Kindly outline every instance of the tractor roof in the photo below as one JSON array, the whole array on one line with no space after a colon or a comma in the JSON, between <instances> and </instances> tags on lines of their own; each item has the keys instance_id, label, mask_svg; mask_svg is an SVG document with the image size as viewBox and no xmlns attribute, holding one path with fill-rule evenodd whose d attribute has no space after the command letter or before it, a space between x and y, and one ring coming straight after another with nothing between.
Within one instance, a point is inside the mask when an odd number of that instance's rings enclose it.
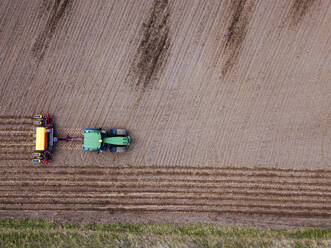
<instances>
[{"instance_id":1,"label":"tractor roof","mask_svg":"<svg viewBox=\"0 0 331 248\"><path fill-rule=\"evenodd\" d=\"M84 150L93 151L99 150L101 146L102 140L101 135L99 130L84 130Z\"/></svg>"}]
</instances>

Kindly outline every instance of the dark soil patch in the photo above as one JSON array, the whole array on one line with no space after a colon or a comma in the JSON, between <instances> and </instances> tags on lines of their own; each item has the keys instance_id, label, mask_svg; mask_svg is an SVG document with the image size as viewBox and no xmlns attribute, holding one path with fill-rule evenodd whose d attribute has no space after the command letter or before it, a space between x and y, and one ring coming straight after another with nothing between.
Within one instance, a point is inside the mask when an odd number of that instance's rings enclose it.
<instances>
[{"instance_id":1,"label":"dark soil patch","mask_svg":"<svg viewBox=\"0 0 331 248\"><path fill-rule=\"evenodd\" d=\"M315 3L320 1L316 0L294 0L291 9L291 19L292 25L297 25L309 11L314 4Z\"/></svg>"},{"instance_id":2,"label":"dark soil patch","mask_svg":"<svg viewBox=\"0 0 331 248\"><path fill-rule=\"evenodd\" d=\"M51 40L62 17L64 16L67 10L72 4L72 0L57 0L51 1L43 0L42 6L44 10L44 11L48 12L51 11L45 27L43 31L40 33L35 42L32 49L33 54L38 60L42 60L48 47Z\"/></svg>"},{"instance_id":3,"label":"dark soil patch","mask_svg":"<svg viewBox=\"0 0 331 248\"><path fill-rule=\"evenodd\" d=\"M253 5L250 1L244 0L236 0L231 2L231 9L232 13L231 22L228 28L225 41L225 54L227 54L225 63L222 70L222 75L225 76L227 72L231 70L233 66L236 62L240 53L242 46L242 44L246 36L247 29L250 19Z\"/></svg>"},{"instance_id":4,"label":"dark soil patch","mask_svg":"<svg viewBox=\"0 0 331 248\"><path fill-rule=\"evenodd\" d=\"M158 74L165 63L167 58L168 50L170 42L169 33L169 14L168 0L155 0L148 21L143 24L143 38L140 43L135 57L137 62L133 67L134 74L138 77L137 82L137 86L142 85L144 89L153 81L154 76Z\"/></svg>"}]
</instances>

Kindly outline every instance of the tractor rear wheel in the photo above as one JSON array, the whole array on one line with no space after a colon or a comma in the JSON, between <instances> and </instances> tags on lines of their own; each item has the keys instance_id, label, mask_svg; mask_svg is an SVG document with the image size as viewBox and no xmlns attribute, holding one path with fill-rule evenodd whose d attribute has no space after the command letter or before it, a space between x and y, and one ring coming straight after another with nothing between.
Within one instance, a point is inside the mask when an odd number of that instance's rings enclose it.
<instances>
[{"instance_id":1,"label":"tractor rear wheel","mask_svg":"<svg viewBox=\"0 0 331 248\"><path fill-rule=\"evenodd\" d=\"M110 130L110 135L113 136L127 136L128 134L127 130L125 129L117 128L113 128L111 129Z\"/></svg>"},{"instance_id":2,"label":"tractor rear wheel","mask_svg":"<svg viewBox=\"0 0 331 248\"><path fill-rule=\"evenodd\" d=\"M125 146L111 146L110 148L110 152L116 153L120 153L125 152L127 151L127 147Z\"/></svg>"}]
</instances>

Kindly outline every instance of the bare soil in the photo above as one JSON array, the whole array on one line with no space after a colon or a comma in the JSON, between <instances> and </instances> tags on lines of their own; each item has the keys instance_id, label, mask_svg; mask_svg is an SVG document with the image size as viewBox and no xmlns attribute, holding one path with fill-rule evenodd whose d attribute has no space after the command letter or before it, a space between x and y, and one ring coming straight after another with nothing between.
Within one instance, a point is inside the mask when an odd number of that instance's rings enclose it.
<instances>
[{"instance_id":1,"label":"bare soil","mask_svg":"<svg viewBox=\"0 0 331 248\"><path fill-rule=\"evenodd\" d=\"M0 7L0 217L39 217L65 222L81 223L126 221L173 222L210 221L225 224L253 225L270 227L331 226L331 79L330 32L331 9L329 0L297 0L265 1L255 0L197 1L145 0L141 1L3 0ZM80 142L56 144L55 159L48 167L31 164L34 144L32 118L33 113L54 113L57 135L81 137L83 127L126 128L134 139L130 151L124 154L105 154L82 153Z\"/></svg>"}]
</instances>

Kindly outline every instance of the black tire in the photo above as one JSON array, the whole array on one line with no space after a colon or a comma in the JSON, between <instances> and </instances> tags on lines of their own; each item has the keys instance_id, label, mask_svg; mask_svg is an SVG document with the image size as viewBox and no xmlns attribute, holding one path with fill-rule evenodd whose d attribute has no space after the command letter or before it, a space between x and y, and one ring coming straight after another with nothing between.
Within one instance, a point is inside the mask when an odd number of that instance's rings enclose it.
<instances>
[{"instance_id":1,"label":"black tire","mask_svg":"<svg viewBox=\"0 0 331 248\"><path fill-rule=\"evenodd\" d=\"M127 152L127 147L125 146L117 146L116 149L117 147L116 152L117 153Z\"/></svg>"},{"instance_id":2,"label":"black tire","mask_svg":"<svg viewBox=\"0 0 331 248\"><path fill-rule=\"evenodd\" d=\"M112 128L109 133L111 134L109 135L116 136L127 136L128 134L127 130L126 129L118 128Z\"/></svg>"},{"instance_id":3,"label":"black tire","mask_svg":"<svg viewBox=\"0 0 331 248\"><path fill-rule=\"evenodd\" d=\"M111 146L110 148L110 152L115 153L120 153L127 152L127 147L125 146Z\"/></svg>"}]
</instances>

